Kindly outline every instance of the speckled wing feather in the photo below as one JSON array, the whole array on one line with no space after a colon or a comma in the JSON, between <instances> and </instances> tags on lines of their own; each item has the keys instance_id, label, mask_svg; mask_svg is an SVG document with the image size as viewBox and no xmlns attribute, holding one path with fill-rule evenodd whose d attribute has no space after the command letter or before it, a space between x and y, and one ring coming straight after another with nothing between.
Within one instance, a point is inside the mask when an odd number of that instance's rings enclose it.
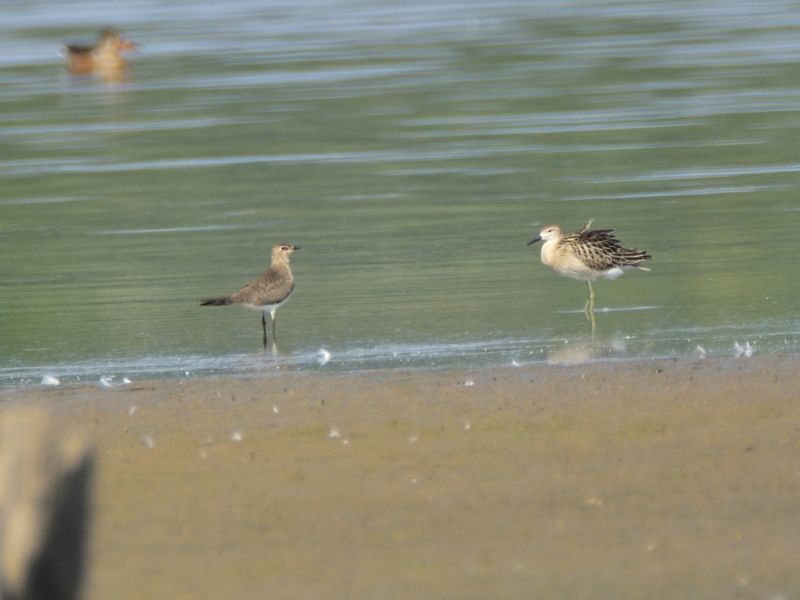
<instances>
[{"instance_id":1,"label":"speckled wing feather","mask_svg":"<svg viewBox=\"0 0 800 600\"><path fill-rule=\"evenodd\" d=\"M616 267L630 267L648 270L639 263L652 257L645 252L635 249L627 249L622 247L620 242L613 235L613 230L608 229L587 231L588 225L581 230L563 237L559 245L570 250L584 262L591 269L600 271Z\"/></svg>"}]
</instances>

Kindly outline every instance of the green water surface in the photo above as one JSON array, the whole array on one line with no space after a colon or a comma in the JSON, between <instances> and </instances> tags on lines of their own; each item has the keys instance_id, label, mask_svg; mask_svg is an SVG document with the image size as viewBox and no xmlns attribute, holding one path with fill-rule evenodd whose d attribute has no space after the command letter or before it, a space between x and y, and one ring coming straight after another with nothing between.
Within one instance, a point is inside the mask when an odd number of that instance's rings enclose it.
<instances>
[{"instance_id":1,"label":"green water surface","mask_svg":"<svg viewBox=\"0 0 800 600\"><path fill-rule=\"evenodd\" d=\"M733 344L749 341L757 352L795 351L798 338L797 252L800 115L800 21L787 4L768 4L754 18L739 4L705 2L646 9L641 4L573 3L447 4L334 3L269 5L241 0L226 15L198 15L187 5L170 8L193 18L165 19L158 4L131 2L130 22L115 23L141 45L125 82L69 78L55 53L61 40L94 33L95 15L83 26L58 26L49 1L20 6L2 25L0 83L0 383L36 381L47 373L66 378L273 369L276 365L317 371L320 347L333 354L325 369L523 364L551 359L568 347L590 347L589 358L625 358L687 355L700 345L712 355L733 354ZM587 286L554 275L526 243L547 223L573 231L593 217L595 226L614 229L625 245L649 250L652 270L596 284L597 330L594 342L583 309ZM282 240L303 247L291 257L297 289L278 315L279 355L261 352L260 316L236 307L200 308L197 299L229 294L268 267L270 246Z\"/></svg>"}]
</instances>

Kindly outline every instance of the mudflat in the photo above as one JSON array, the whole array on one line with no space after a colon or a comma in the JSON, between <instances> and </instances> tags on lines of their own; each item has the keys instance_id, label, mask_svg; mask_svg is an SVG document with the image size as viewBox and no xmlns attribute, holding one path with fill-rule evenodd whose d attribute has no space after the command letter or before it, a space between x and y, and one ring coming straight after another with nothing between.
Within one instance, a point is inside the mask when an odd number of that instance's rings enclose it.
<instances>
[{"instance_id":1,"label":"mudflat","mask_svg":"<svg viewBox=\"0 0 800 600\"><path fill-rule=\"evenodd\" d=\"M6 390L0 395L0 410L19 403L40 403L62 426L85 432L97 450L93 525L84 598L332 599L371 598L648 598L794 598L800 592L800 359L794 354L734 359L656 361L438 372L391 371L341 375L300 375L138 382L122 388L71 387Z\"/></svg>"}]
</instances>

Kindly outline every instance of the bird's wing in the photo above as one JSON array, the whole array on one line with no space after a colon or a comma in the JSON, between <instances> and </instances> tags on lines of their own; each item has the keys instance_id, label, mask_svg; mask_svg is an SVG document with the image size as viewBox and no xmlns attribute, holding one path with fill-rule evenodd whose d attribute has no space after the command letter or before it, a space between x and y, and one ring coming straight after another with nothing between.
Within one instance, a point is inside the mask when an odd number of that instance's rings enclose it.
<instances>
[{"instance_id":1,"label":"bird's wing","mask_svg":"<svg viewBox=\"0 0 800 600\"><path fill-rule=\"evenodd\" d=\"M94 49L94 45L72 44L64 44L65 48L70 52L74 54L87 54L91 53Z\"/></svg>"},{"instance_id":2,"label":"bird's wing","mask_svg":"<svg viewBox=\"0 0 800 600\"><path fill-rule=\"evenodd\" d=\"M640 263L651 258L647 252L636 249L630 249L622 247L620 242L613 234L613 229L587 231L581 230L562 239L562 243L568 243L571 250L588 266L594 270L603 270L618 267L636 267L641 268Z\"/></svg>"},{"instance_id":3,"label":"bird's wing","mask_svg":"<svg viewBox=\"0 0 800 600\"><path fill-rule=\"evenodd\" d=\"M273 269L271 269L250 282L231 296L232 301L240 303L244 302L262 305L268 305L280 302L286 298L291 292L294 286L293 280Z\"/></svg>"},{"instance_id":4,"label":"bird's wing","mask_svg":"<svg viewBox=\"0 0 800 600\"><path fill-rule=\"evenodd\" d=\"M592 269L598 271L625 265L627 261L620 251L622 250L620 243L613 235L613 229L585 231L585 228L577 232L564 237L562 243L569 247L570 251L580 258L582 262Z\"/></svg>"}]
</instances>

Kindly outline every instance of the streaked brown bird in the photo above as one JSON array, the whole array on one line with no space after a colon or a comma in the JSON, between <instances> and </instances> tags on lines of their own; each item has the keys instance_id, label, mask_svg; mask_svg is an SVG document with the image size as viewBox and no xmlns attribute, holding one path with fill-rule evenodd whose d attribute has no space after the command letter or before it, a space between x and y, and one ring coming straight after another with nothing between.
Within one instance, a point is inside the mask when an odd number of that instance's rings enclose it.
<instances>
[{"instance_id":1,"label":"streaked brown bird","mask_svg":"<svg viewBox=\"0 0 800 600\"><path fill-rule=\"evenodd\" d=\"M529 242L527 246L544 240L541 250L541 261L561 276L580 281L586 281L589 289L589 295L584 310L591 313L594 309L594 293L591 282L600 278L612 280L621 276L625 270L633 268L648 271L641 263L652 258L646 251L623 248L611 229L588 230L594 220L590 220L583 228L565 236L557 225L548 225L541 230L540 235Z\"/></svg>"},{"instance_id":2,"label":"streaked brown bird","mask_svg":"<svg viewBox=\"0 0 800 600\"><path fill-rule=\"evenodd\" d=\"M270 312L273 345L276 343L275 324L275 317L277 309L289 300L294 288L294 279L289 263L289 255L301 247L284 243L280 243L273 246L271 254L271 265L267 271L230 296L225 297L202 300L200 306L222 306L232 304L237 304L249 309L260 311L262 315L263 345L266 350L267 344L266 313Z\"/></svg>"},{"instance_id":3,"label":"streaked brown bird","mask_svg":"<svg viewBox=\"0 0 800 600\"><path fill-rule=\"evenodd\" d=\"M99 33L96 42L88 45L70 44L64 44L64 57L68 71L74 75L87 75L98 72L105 74L121 73L126 69L127 63L122 53L136 50L138 46L114 29L105 29Z\"/></svg>"}]
</instances>

